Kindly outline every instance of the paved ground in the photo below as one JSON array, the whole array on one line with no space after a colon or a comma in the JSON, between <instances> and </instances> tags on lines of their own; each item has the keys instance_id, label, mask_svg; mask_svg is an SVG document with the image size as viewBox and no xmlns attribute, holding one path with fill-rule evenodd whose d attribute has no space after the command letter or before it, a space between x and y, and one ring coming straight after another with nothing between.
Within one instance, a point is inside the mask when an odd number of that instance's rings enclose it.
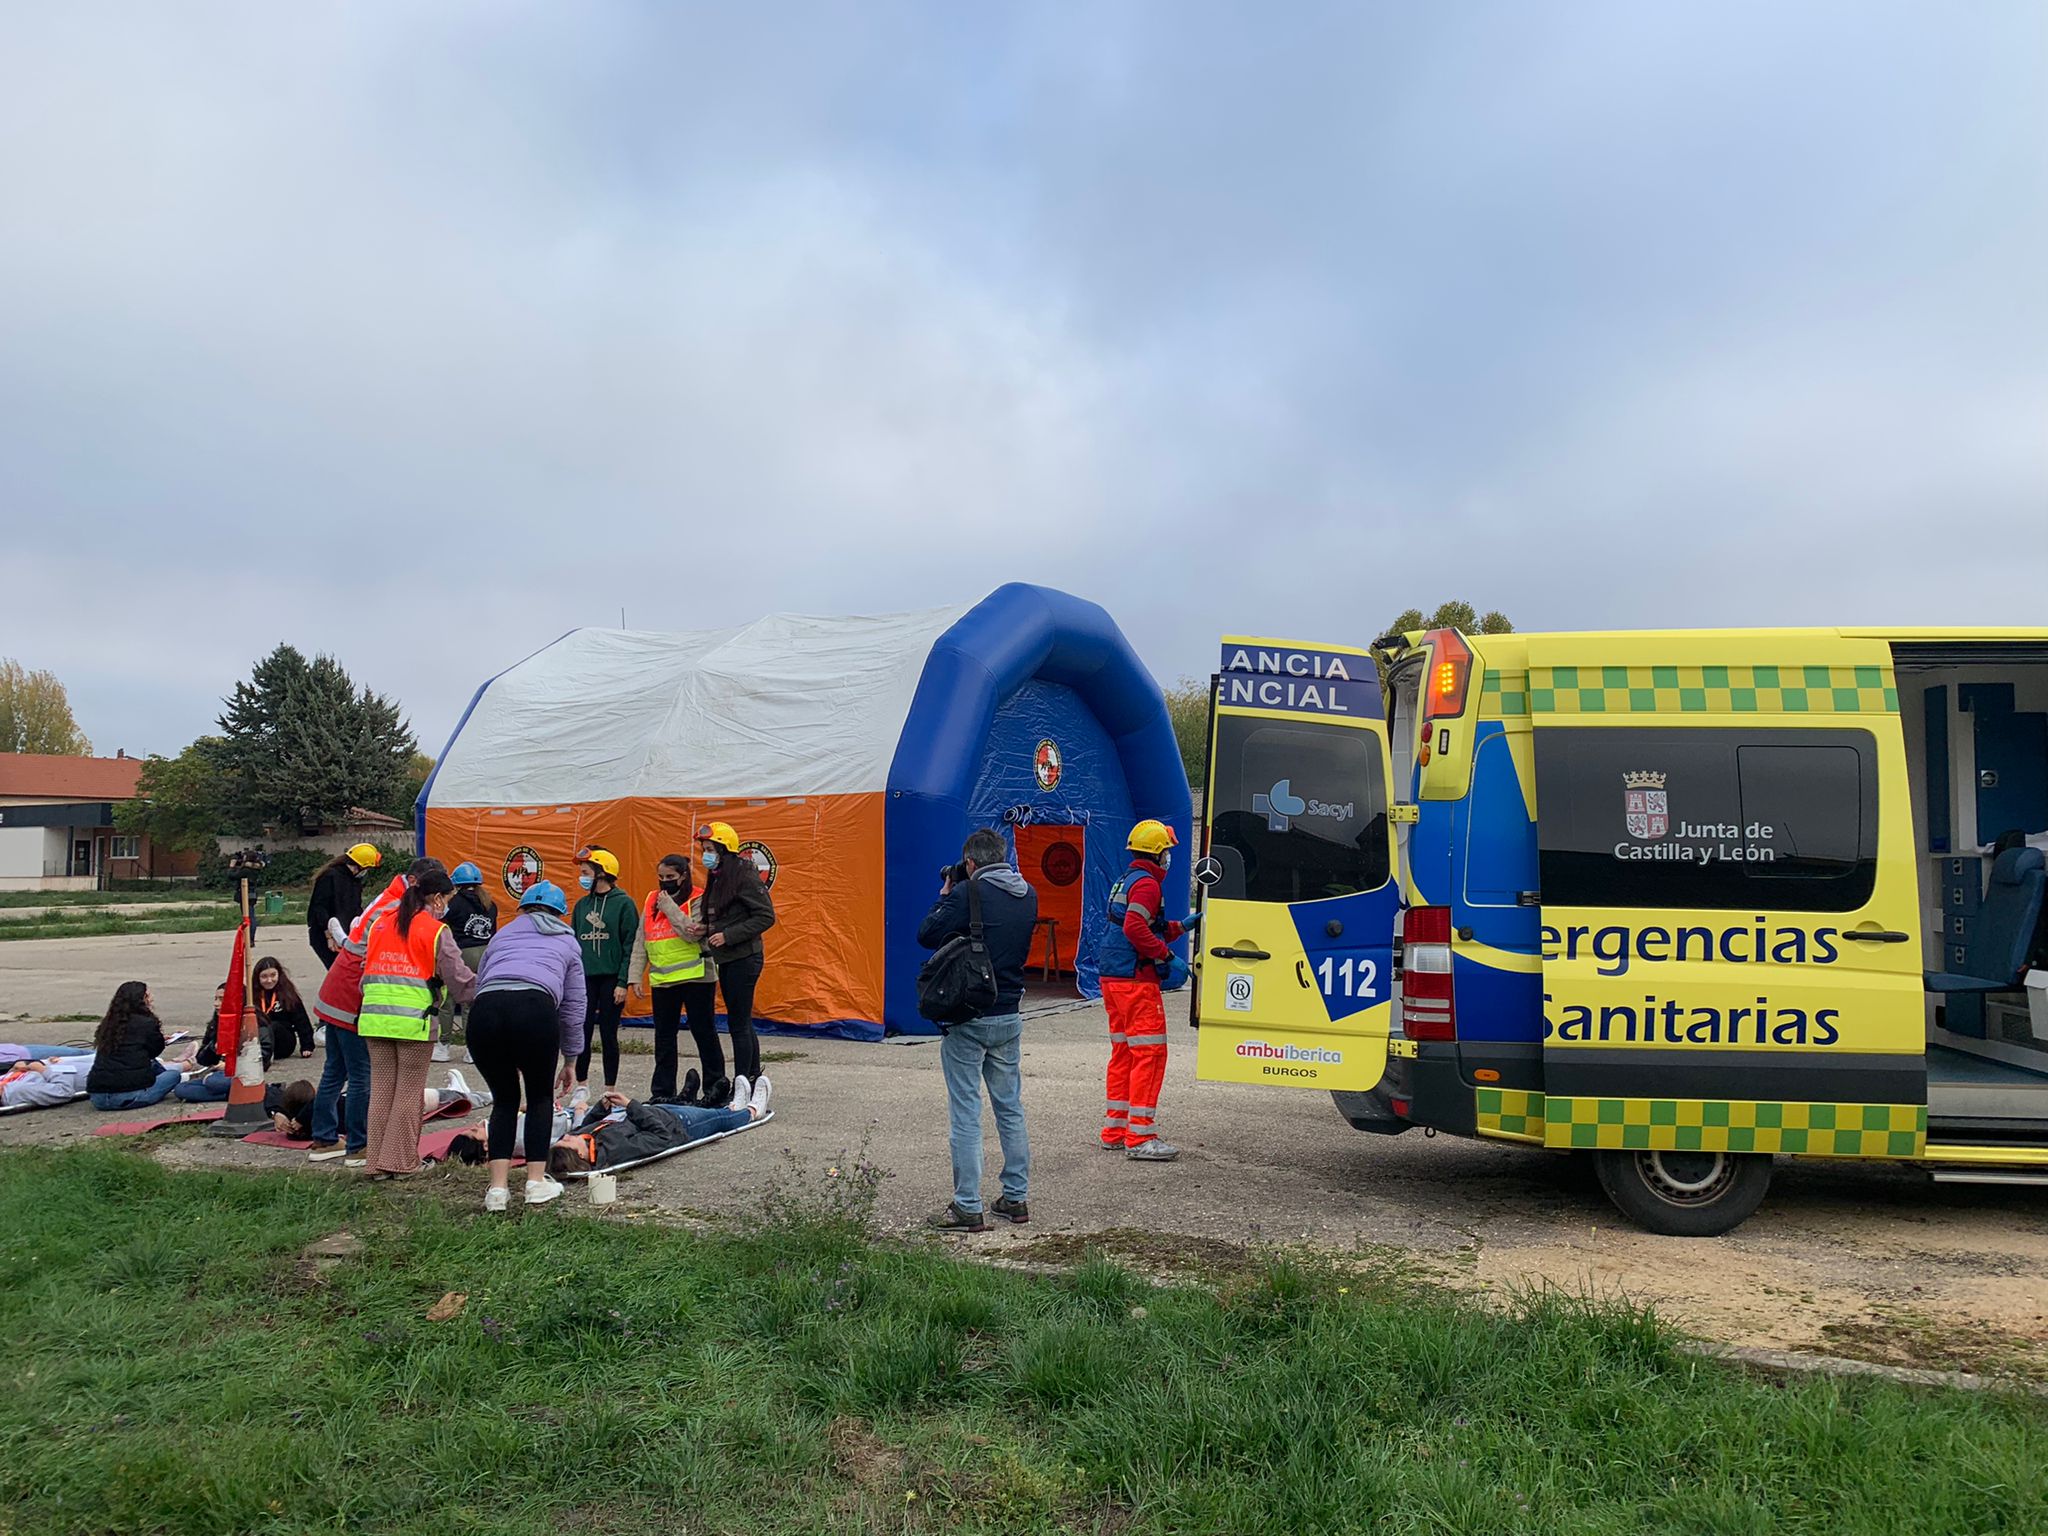
<instances>
[{"instance_id":1,"label":"paved ground","mask_svg":"<svg viewBox=\"0 0 2048 1536\"><path fill-rule=\"evenodd\" d=\"M1626 1229L1575 1163L1559 1157L1415 1133L1387 1140L1350 1131L1324 1096L1295 1090L1195 1083L1190 1033L1177 1024L1161 1123L1186 1152L1174 1166L1136 1166L1094 1148L1104 1044L1100 1010L1085 1006L1033 1020L1024 1059L1033 1144L1032 1225L970 1240L980 1250L1033 1257L1093 1239L1142 1255L1199 1261L1215 1244L1300 1241L1495 1291L1534 1282L1643 1299L1704 1334L1731 1342L1835 1351L1928 1364L2013 1364L2048 1375L2048 1192L1932 1185L1908 1169L1783 1162L1764 1210L1729 1239L1685 1242ZM773 1037L777 1114L774 1124L628 1176L620 1192L632 1206L745 1218L798 1168L814 1184L862 1147L890 1172L877 1207L885 1223L908 1227L944 1200L949 1184L937 1044L899 1041L875 1045ZM24 942L0 946L0 1018L98 1011L120 979L150 980L169 1024L200 1027L231 938L212 934ZM82 1105L0 1120L0 1144L85 1137L100 1118ZM278 1165L287 1153L186 1139L165 1152L180 1161ZM0 1028L42 1041L83 1037L89 1026L17 1022ZM279 933L276 950L293 969L314 967L298 932ZM623 1075L630 1091L645 1088L651 1059L628 1054Z\"/></svg>"}]
</instances>

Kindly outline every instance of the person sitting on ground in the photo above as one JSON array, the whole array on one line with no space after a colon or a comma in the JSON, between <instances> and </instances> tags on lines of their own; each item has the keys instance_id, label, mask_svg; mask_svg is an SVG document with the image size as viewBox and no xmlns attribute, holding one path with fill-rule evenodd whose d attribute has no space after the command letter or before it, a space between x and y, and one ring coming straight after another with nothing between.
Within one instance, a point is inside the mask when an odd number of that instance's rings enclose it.
<instances>
[{"instance_id":1,"label":"person sitting on ground","mask_svg":"<svg viewBox=\"0 0 2048 1536\"><path fill-rule=\"evenodd\" d=\"M90 1101L96 1110L115 1111L154 1105L167 1097L183 1078L182 1067L160 1060L167 1046L147 984L131 979L118 987L95 1034L95 1059L86 1081Z\"/></svg>"},{"instance_id":2,"label":"person sitting on ground","mask_svg":"<svg viewBox=\"0 0 2048 1536\"><path fill-rule=\"evenodd\" d=\"M184 1102L225 1102L230 1096L232 1073L220 1055L218 1037L220 1011L225 1003L226 985L216 987L213 1014L206 1026L193 1058L197 1067L212 1069L205 1076L181 1082L174 1087L175 1096ZM258 1014L258 1041L263 1070L267 1073L273 1062L273 1035L269 1022Z\"/></svg>"},{"instance_id":3,"label":"person sitting on ground","mask_svg":"<svg viewBox=\"0 0 2048 1536\"><path fill-rule=\"evenodd\" d=\"M296 987L279 961L272 956L258 961L253 973L255 1013L269 1027L273 1054L278 1059L287 1059L296 1052L309 1057L315 1050L314 1030L306 1008Z\"/></svg>"},{"instance_id":4,"label":"person sitting on ground","mask_svg":"<svg viewBox=\"0 0 2048 1536\"><path fill-rule=\"evenodd\" d=\"M0 1073L0 1109L53 1107L73 1101L83 1092L96 1053L85 1050L60 1056L20 1059Z\"/></svg>"},{"instance_id":5,"label":"person sitting on ground","mask_svg":"<svg viewBox=\"0 0 2048 1536\"><path fill-rule=\"evenodd\" d=\"M731 1106L723 1109L681 1104L656 1105L630 1099L617 1090L607 1092L578 1129L556 1143L549 1153L548 1166L551 1176L585 1173L640 1161L749 1124L768 1115L772 1091L771 1082L764 1076L750 1088L744 1076L736 1080Z\"/></svg>"}]
</instances>

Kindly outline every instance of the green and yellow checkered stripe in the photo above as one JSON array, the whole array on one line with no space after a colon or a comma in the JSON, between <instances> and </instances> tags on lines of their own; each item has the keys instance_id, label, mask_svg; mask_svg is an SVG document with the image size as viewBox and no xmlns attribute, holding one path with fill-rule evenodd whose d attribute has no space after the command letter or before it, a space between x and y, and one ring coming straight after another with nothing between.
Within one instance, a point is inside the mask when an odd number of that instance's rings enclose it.
<instances>
[{"instance_id":1,"label":"green and yellow checkered stripe","mask_svg":"<svg viewBox=\"0 0 2048 1536\"><path fill-rule=\"evenodd\" d=\"M1476 1092L1477 1126L1479 1135L1542 1144L1545 1139L1545 1094L1538 1092L1480 1087Z\"/></svg>"},{"instance_id":2,"label":"green and yellow checkered stripe","mask_svg":"<svg viewBox=\"0 0 2048 1536\"><path fill-rule=\"evenodd\" d=\"M1879 666L1759 666L1539 667L1527 671L1527 711L1532 714L1896 714L1897 694L1890 668ZM1502 673L1499 693L1501 712L1507 713L1516 674ZM1482 687L1482 702L1495 674L1489 673Z\"/></svg>"},{"instance_id":3,"label":"green and yellow checkered stripe","mask_svg":"<svg viewBox=\"0 0 2048 1536\"><path fill-rule=\"evenodd\" d=\"M1483 672L1479 708L1479 719L1496 719L1521 717L1529 714L1528 673L1522 670L1507 671L1488 669Z\"/></svg>"},{"instance_id":4,"label":"green and yellow checkered stripe","mask_svg":"<svg viewBox=\"0 0 2048 1536\"><path fill-rule=\"evenodd\" d=\"M1846 1157L1905 1157L1919 1155L1925 1143L1926 1108L1919 1105L1596 1098L1541 1096L1545 1144L1553 1147L1644 1150L1699 1150Z\"/></svg>"}]
</instances>

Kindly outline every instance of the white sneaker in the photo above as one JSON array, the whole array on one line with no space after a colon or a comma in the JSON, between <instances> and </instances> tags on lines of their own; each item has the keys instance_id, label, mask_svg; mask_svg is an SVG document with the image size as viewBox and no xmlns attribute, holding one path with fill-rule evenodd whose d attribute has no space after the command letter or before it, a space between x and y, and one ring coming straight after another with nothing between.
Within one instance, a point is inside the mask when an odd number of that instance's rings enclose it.
<instances>
[{"instance_id":1,"label":"white sneaker","mask_svg":"<svg viewBox=\"0 0 2048 1536\"><path fill-rule=\"evenodd\" d=\"M450 1092L458 1096L475 1099L476 1095L459 1069L451 1067L447 1075L447 1080L444 1091Z\"/></svg>"},{"instance_id":2,"label":"white sneaker","mask_svg":"<svg viewBox=\"0 0 2048 1536\"><path fill-rule=\"evenodd\" d=\"M360 1155L351 1155L344 1158L344 1168L361 1168L366 1166L367 1160L366 1156Z\"/></svg>"},{"instance_id":3,"label":"white sneaker","mask_svg":"<svg viewBox=\"0 0 2048 1536\"><path fill-rule=\"evenodd\" d=\"M572 1119L580 1119L587 1110L590 1095L587 1084L578 1083L572 1093L569 1108Z\"/></svg>"},{"instance_id":4,"label":"white sneaker","mask_svg":"<svg viewBox=\"0 0 2048 1536\"><path fill-rule=\"evenodd\" d=\"M445 1063L452 1059L450 1048L445 1042L436 1042L431 1051L431 1060L435 1063Z\"/></svg>"},{"instance_id":5,"label":"white sneaker","mask_svg":"<svg viewBox=\"0 0 2048 1536\"><path fill-rule=\"evenodd\" d=\"M485 1212L507 1212L509 1201L509 1189L494 1187L487 1190L484 1202Z\"/></svg>"},{"instance_id":6,"label":"white sneaker","mask_svg":"<svg viewBox=\"0 0 2048 1536\"><path fill-rule=\"evenodd\" d=\"M727 1108L732 1109L745 1109L749 1105L751 1091L749 1080L743 1075L735 1075L733 1094Z\"/></svg>"},{"instance_id":7,"label":"white sneaker","mask_svg":"<svg viewBox=\"0 0 2048 1536\"><path fill-rule=\"evenodd\" d=\"M473 1064L474 1059L466 1045L461 1050L459 1060L465 1064Z\"/></svg>"},{"instance_id":8,"label":"white sneaker","mask_svg":"<svg viewBox=\"0 0 2048 1536\"><path fill-rule=\"evenodd\" d=\"M538 1181L528 1180L525 1187L525 1203L530 1206L544 1204L559 1198L564 1192L564 1186L551 1177L544 1177Z\"/></svg>"},{"instance_id":9,"label":"white sneaker","mask_svg":"<svg viewBox=\"0 0 2048 1536\"><path fill-rule=\"evenodd\" d=\"M764 1075L756 1080L748 1104L752 1117L757 1120L766 1116L769 1110L772 1087L770 1080Z\"/></svg>"}]
</instances>

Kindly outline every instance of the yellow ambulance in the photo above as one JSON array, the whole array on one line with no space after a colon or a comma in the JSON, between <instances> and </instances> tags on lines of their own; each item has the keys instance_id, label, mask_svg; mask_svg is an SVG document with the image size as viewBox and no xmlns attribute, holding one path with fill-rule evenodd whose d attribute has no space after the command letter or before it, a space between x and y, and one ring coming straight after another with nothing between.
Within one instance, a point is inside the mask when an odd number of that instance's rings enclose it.
<instances>
[{"instance_id":1,"label":"yellow ambulance","mask_svg":"<svg viewBox=\"0 0 2048 1536\"><path fill-rule=\"evenodd\" d=\"M1604 1190L1627 1216L1654 1232L1710 1236L1738 1225L1764 1198L1774 1155L1912 1161L1946 1182L2048 1183L2048 973L2041 933L2048 821L2048 631L1824 629L1465 636L1448 630L1382 640L1389 767L1400 796L1387 807L1401 892L1398 976L1379 1079L1338 1087L1337 1104L1360 1129L1390 1132L1416 1126L1593 1155ZM1210 1027L1221 927L1204 927L1200 1023ZM1209 828L1235 811L1212 780Z\"/></svg>"}]
</instances>

